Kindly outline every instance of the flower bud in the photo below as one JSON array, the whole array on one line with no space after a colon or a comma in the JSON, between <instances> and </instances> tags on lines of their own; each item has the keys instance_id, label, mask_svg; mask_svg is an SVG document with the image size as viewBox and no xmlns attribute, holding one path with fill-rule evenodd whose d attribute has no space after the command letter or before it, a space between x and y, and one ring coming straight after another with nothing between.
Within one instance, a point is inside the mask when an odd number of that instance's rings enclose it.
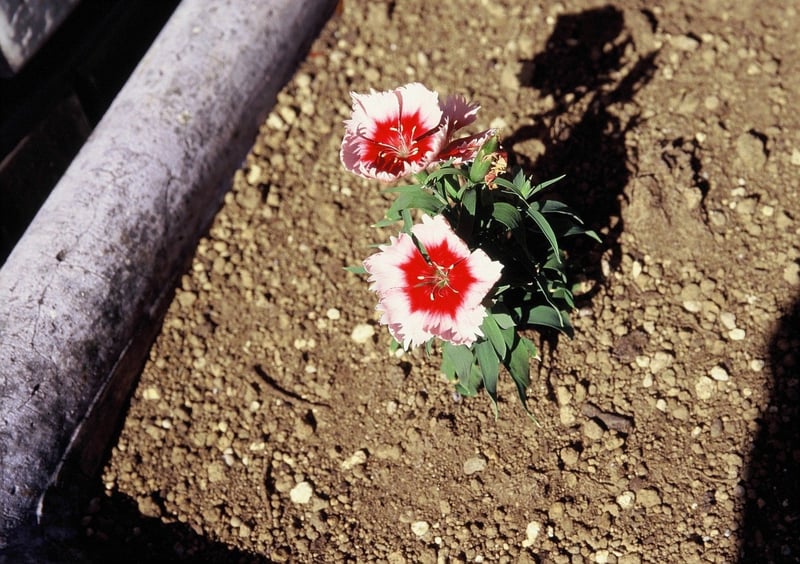
<instances>
[{"instance_id":1,"label":"flower bud","mask_svg":"<svg viewBox=\"0 0 800 564\"><path fill-rule=\"evenodd\" d=\"M486 141L478 152L470 168L469 175L470 181L474 183L483 182L492 165L492 154L498 149L499 143L497 136L492 136Z\"/></svg>"}]
</instances>

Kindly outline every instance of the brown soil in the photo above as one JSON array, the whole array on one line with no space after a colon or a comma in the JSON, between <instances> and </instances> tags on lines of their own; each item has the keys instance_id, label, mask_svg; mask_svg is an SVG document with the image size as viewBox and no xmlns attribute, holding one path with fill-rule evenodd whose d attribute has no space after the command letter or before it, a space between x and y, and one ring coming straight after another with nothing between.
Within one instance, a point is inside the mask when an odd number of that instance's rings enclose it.
<instances>
[{"instance_id":1,"label":"brown soil","mask_svg":"<svg viewBox=\"0 0 800 564\"><path fill-rule=\"evenodd\" d=\"M280 97L179 288L143 373L117 444L103 473L104 490L87 509L84 524L91 553L120 560L326 562L800 562L798 359L800 117L795 106L800 95L799 14L785 1L677 0L660 5L633 1L611 6L590 0L568 0L545 7L519 0L400 1L346 0ZM495 125L520 164L539 181L566 172L558 192L604 236L604 245L584 259L589 290L575 315L576 338L542 341L543 360L534 363L529 401L542 427L533 425L518 404L510 377L500 382L500 419L494 421L488 397L460 398L438 372L438 354L392 355L364 278L345 272L393 232L373 229L391 199L375 184L344 172L337 157L351 90L387 89L415 80L443 94L462 93L483 105L474 130Z\"/></svg>"}]
</instances>

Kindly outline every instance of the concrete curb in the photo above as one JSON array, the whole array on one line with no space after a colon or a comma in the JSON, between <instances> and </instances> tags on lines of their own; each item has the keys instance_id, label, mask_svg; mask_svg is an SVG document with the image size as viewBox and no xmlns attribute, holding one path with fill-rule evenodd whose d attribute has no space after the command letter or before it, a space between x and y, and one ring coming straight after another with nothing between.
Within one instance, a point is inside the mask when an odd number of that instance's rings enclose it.
<instances>
[{"instance_id":1,"label":"concrete curb","mask_svg":"<svg viewBox=\"0 0 800 564\"><path fill-rule=\"evenodd\" d=\"M180 5L14 249L0 273L0 535L0 549L21 546L42 533L40 522L61 508L48 500L76 470L88 477L96 473L178 279L219 206L233 174L251 146L260 123L306 49L333 10L336 0L191 0Z\"/></svg>"},{"instance_id":2,"label":"concrete curb","mask_svg":"<svg viewBox=\"0 0 800 564\"><path fill-rule=\"evenodd\" d=\"M20 0L0 0L0 76L6 77L13 75L25 65L76 6L79 0L63 0L46 4L25 2Z\"/></svg>"}]
</instances>

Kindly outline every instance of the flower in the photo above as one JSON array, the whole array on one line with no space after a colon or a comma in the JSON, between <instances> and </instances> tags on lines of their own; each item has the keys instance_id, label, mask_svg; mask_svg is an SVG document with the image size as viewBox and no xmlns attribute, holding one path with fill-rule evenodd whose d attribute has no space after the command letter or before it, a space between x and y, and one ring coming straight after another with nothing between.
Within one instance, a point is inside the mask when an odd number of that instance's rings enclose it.
<instances>
[{"instance_id":1,"label":"flower","mask_svg":"<svg viewBox=\"0 0 800 564\"><path fill-rule=\"evenodd\" d=\"M411 83L391 91L363 94L351 93L353 108L351 118L345 122L346 129L340 153L341 160L346 169L365 178L374 178L386 182L424 170L439 153L444 144L447 132L441 125L443 113L438 101L438 94L417 83Z\"/></svg>"},{"instance_id":2,"label":"flower","mask_svg":"<svg viewBox=\"0 0 800 564\"><path fill-rule=\"evenodd\" d=\"M478 151L489 138L495 133L495 129L488 129L474 135L453 140L453 134L458 130L472 123L476 118L477 112L481 107L477 104L469 103L461 95L453 95L448 97L442 107L444 118L444 124L447 131L446 140L447 144L437 156L440 161L451 159L453 164L460 164L474 159Z\"/></svg>"},{"instance_id":3,"label":"flower","mask_svg":"<svg viewBox=\"0 0 800 564\"><path fill-rule=\"evenodd\" d=\"M346 169L360 176L387 182L422 171L429 166L452 158L454 165L472 159L482 144L495 131L487 130L475 135L453 140L453 133L473 122L480 106L468 103L462 96L449 96L442 105L437 94L419 83L411 83L393 90L366 94L350 93L353 101L351 118L345 121L345 132L340 152L340 159Z\"/></svg>"},{"instance_id":4,"label":"flower","mask_svg":"<svg viewBox=\"0 0 800 564\"><path fill-rule=\"evenodd\" d=\"M470 251L466 243L456 235L445 218L439 214L433 217L423 214L421 223L411 227L411 235L404 233L392 238L390 244L379 246L380 251L364 260L364 266L370 276L370 289L378 294L379 301L377 309L383 312L380 322L387 325L392 335L405 349L422 344L434 337L459 345L470 345L483 335L480 327L487 313L483 301L501 275L502 264L491 260L483 250Z\"/></svg>"}]
</instances>

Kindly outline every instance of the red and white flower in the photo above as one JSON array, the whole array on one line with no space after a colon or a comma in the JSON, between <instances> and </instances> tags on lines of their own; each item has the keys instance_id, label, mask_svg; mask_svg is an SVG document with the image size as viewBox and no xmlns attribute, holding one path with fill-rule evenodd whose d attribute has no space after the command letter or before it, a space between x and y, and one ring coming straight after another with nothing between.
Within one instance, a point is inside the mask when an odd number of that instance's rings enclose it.
<instances>
[{"instance_id":1,"label":"red and white flower","mask_svg":"<svg viewBox=\"0 0 800 564\"><path fill-rule=\"evenodd\" d=\"M445 127L447 131L446 140L447 144L438 155L438 160L445 161L452 158L454 164L460 164L474 159L478 151L489 138L495 133L495 129L488 129L474 135L453 140L453 134L458 130L472 123L475 119L480 106L476 104L467 102L461 95L452 95L447 97L442 107Z\"/></svg>"},{"instance_id":2,"label":"red and white flower","mask_svg":"<svg viewBox=\"0 0 800 564\"><path fill-rule=\"evenodd\" d=\"M380 246L380 251L363 261L365 268L370 275L370 289L378 294L379 302L377 309L383 312L380 322L387 325L392 335L405 349L422 344L434 337L459 345L470 345L483 335L480 327L487 313L483 302L501 275L502 264L493 260L482 250L470 251L466 243L456 235L444 217L423 215L421 224L414 225L411 230L413 237L402 232L397 238L392 237L389 245Z\"/></svg>"},{"instance_id":3,"label":"red and white flower","mask_svg":"<svg viewBox=\"0 0 800 564\"><path fill-rule=\"evenodd\" d=\"M345 121L345 133L340 152L340 159L346 169L360 176L387 182L422 171L432 164L452 158L457 164L472 159L484 141L495 132L488 130L476 135L454 140L453 135L457 130L473 122L480 106L468 103L460 96L449 96L444 104L440 104L437 93L418 83L411 83L393 90L366 94L351 93L353 104L351 118Z\"/></svg>"}]
</instances>

